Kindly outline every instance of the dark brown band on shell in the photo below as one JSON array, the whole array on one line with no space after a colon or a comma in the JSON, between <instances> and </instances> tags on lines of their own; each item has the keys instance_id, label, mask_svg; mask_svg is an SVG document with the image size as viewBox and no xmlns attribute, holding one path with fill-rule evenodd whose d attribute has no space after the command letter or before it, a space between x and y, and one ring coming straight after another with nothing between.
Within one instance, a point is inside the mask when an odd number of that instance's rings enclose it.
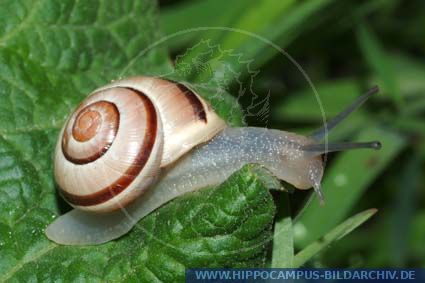
<instances>
[{"instance_id":1,"label":"dark brown band on shell","mask_svg":"<svg viewBox=\"0 0 425 283\"><path fill-rule=\"evenodd\" d=\"M77 158L69 154L67 148L70 136L65 129L63 134L62 145L62 150L64 155L67 160L75 164L80 165L87 164L93 162L99 158L106 153L111 146L114 140L117 133L119 126L120 114L115 104L108 101L104 101L102 100L88 105L81 110L79 112L72 126L72 135L76 140L81 142L85 142L91 139L97 132L93 133L92 131L92 127L89 127L90 134L84 134L77 130L77 125L84 114L96 111L90 110L96 107L101 107L105 109L112 119L109 123L110 125L104 133L99 133L107 137L103 143L99 143L99 147L94 154L84 158ZM103 122L107 123L107 121L100 121L101 124ZM68 125L64 128L67 129ZM97 125L96 128L100 128Z\"/></svg>"},{"instance_id":2,"label":"dark brown band on shell","mask_svg":"<svg viewBox=\"0 0 425 283\"><path fill-rule=\"evenodd\" d=\"M202 103L196 94L191 90L183 84L175 81L169 80L170 82L174 83L185 96L186 98L189 102L195 114L198 118L198 119L203 121L207 124L207 119L206 112Z\"/></svg>"},{"instance_id":3,"label":"dark brown band on shell","mask_svg":"<svg viewBox=\"0 0 425 283\"><path fill-rule=\"evenodd\" d=\"M104 188L97 192L89 195L77 195L69 193L61 189L61 193L66 200L72 204L79 206L89 206L101 204L111 199L125 190L134 180L140 173L144 167L150 156L156 140L157 130L157 114L154 106L148 97L139 91L133 89L129 89L139 94L146 111L146 133L144 141L138 151L138 154L131 165L121 177L108 187Z\"/></svg>"}]
</instances>

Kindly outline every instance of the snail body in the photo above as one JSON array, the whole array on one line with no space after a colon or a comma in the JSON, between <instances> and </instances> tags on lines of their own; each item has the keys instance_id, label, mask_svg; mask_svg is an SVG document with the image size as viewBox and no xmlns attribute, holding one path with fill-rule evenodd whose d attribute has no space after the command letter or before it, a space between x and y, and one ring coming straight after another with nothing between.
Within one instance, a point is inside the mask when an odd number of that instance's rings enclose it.
<instances>
[{"instance_id":1,"label":"snail body","mask_svg":"<svg viewBox=\"0 0 425 283\"><path fill-rule=\"evenodd\" d=\"M380 143L319 144L316 137L321 138L325 132L340 122L378 89L373 89L361 97L329 123L330 127L319 130L311 138L283 131L252 127L230 128L199 95L185 85L163 79L147 77L136 77L114 82L95 91L85 99L67 121L61 132L55 152L55 178L61 194L75 209L57 218L45 231L48 238L60 244L77 245L100 244L124 235L142 218L165 203L183 194L208 186L220 184L245 164L255 163L265 167L276 177L289 183L300 189L314 188L322 200L320 184L323 174L323 165L321 154L332 151L353 148L378 148Z\"/></svg>"}]
</instances>

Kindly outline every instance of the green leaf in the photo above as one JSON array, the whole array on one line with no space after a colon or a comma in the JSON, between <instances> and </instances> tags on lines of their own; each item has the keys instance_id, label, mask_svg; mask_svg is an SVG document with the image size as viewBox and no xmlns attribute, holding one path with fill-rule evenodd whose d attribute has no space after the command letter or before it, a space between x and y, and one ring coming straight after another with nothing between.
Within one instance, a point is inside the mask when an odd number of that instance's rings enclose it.
<instances>
[{"instance_id":1,"label":"green leaf","mask_svg":"<svg viewBox=\"0 0 425 283\"><path fill-rule=\"evenodd\" d=\"M103 245L89 247L59 246L42 237L42 226L48 222L48 214L44 219L40 216L33 218L41 226L33 233L17 234L14 228L3 245L14 250L14 243L23 249L27 242L37 238L37 245L33 246L20 258L16 258L6 250L2 251L2 272L0 280L12 279L17 282L26 282L32 279L69 282L83 279L93 282L115 281L162 282L176 282L184 281L185 267L242 267L263 266L265 261L265 248L271 240L271 230L275 208L273 200L258 171L255 166L246 166L238 172L234 174L224 183L218 187L201 190L174 200L142 220L130 233L118 240ZM8 236L7 225L2 224L0 234ZM4 266L9 262L13 262L12 266Z\"/></svg>"},{"instance_id":2,"label":"green leaf","mask_svg":"<svg viewBox=\"0 0 425 283\"><path fill-rule=\"evenodd\" d=\"M325 197L325 205L321 206L314 193L310 199L304 208L297 216L294 226L294 234L296 246L302 248L306 246L323 235L333 227L343 220L357 201L366 191L375 178L390 164L406 145L406 141L401 136L386 129L385 130L374 127L363 129L357 140L378 140L382 142L382 147L380 151L368 150L357 150L344 152L338 154L330 168L325 168L324 178L322 184ZM370 190L378 190L381 188L377 187Z\"/></svg>"},{"instance_id":3,"label":"green leaf","mask_svg":"<svg viewBox=\"0 0 425 283\"><path fill-rule=\"evenodd\" d=\"M68 115L89 92L113 79L133 74L153 75L174 73L167 54L162 47L149 49L150 44L160 39L156 23L156 3L150 0L98 1L67 0L63 1L46 0L28 1L8 1L0 5L0 120L0 268L0 281L90 281L144 280L149 283L153 280L174 281L182 278L184 268L190 266L227 266L244 265L259 266L263 264L275 208L263 182L266 178L251 167L246 168L218 189L206 190L173 202L141 222L139 228L119 240L101 246L76 248L55 245L44 236L44 229L58 215L63 212L64 203L56 193L52 171L52 154L59 130ZM241 122L241 117L225 111L230 108L241 110L224 94L207 97L222 115L236 124Z\"/></svg>"},{"instance_id":4,"label":"green leaf","mask_svg":"<svg viewBox=\"0 0 425 283\"><path fill-rule=\"evenodd\" d=\"M37 1L7 1L0 6L0 17L6 21L4 28L0 30L0 46L5 47L12 50L22 57L42 67L53 75L58 74L66 75L68 80L72 81L86 92L90 91L101 83L118 77L136 73L155 74L170 70L170 66L163 49L158 48L149 52L143 56L138 56L140 52L149 46L157 37L155 15L156 5L155 1L106 1L102 0L84 1L69 0L65 1L39 0Z\"/></svg>"},{"instance_id":5,"label":"green leaf","mask_svg":"<svg viewBox=\"0 0 425 283\"><path fill-rule=\"evenodd\" d=\"M370 209L365 211L351 217L330 231L319 240L314 242L310 244L294 256L294 267L300 267L317 254L328 247L329 245L345 236L350 233L359 226L366 221L373 215L378 211L375 209Z\"/></svg>"}]
</instances>

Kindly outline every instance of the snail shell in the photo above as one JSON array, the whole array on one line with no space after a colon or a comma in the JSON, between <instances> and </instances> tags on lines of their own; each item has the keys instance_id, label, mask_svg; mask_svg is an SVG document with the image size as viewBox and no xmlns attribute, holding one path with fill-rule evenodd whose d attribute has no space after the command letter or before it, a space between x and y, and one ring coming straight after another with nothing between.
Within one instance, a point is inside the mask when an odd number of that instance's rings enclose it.
<instances>
[{"instance_id":1,"label":"snail shell","mask_svg":"<svg viewBox=\"0 0 425 283\"><path fill-rule=\"evenodd\" d=\"M114 82L92 92L77 108L71 115L61 131L55 152L54 172L60 193L68 203L81 210L104 212L112 211L124 206L133 201L156 181L161 169L171 164L197 145L207 141L226 127L225 123L200 96L183 84L162 79L147 77L135 77Z\"/></svg>"}]
</instances>

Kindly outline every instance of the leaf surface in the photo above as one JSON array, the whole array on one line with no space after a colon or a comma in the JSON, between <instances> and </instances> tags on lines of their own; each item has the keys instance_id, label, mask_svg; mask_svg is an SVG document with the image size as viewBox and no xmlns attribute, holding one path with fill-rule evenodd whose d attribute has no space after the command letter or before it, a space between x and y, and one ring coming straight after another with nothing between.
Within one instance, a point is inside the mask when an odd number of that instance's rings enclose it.
<instances>
[{"instance_id":1,"label":"leaf surface","mask_svg":"<svg viewBox=\"0 0 425 283\"><path fill-rule=\"evenodd\" d=\"M190 266L218 266L263 265L274 212L274 205L263 181L265 177L251 167L247 167L222 186L186 196L167 205L145 219L125 237L104 245L92 247L73 247L59 246L49 241L44 234L45 227L68 208L56 193L52 171L52 154L59 130L68 115L89 92L113 79L135 74L152 75L171 74L173 69L163 46L150 47L160 38L156 22L156 3L150 0L98 1L76 1L30 0L24 1L5 1L0 7L0 269L0 281L22 282L33 281L106 281L129 280L150 282L182 280L184 268ZM234 117L226 112L235 102L224 94L208 98L221 115L235 124L241 123L240 113Z\"/></svg>"},{"instance_id":2,"label":"leaf surface","mask_svg":"<svg viewBox=\"0 0 425 283\"><path fill-rule=\"evenodd\" d=\"M4 255L1 280L13 279L12 281L27 282L33 279L52 281L59 280L67 282L76 281L83 278L91 282L117 281L126 280L141 282L172 282L183 281L186 267L232 267L263 266L266 248L272 237L271 231L275 208L273 201L259 170L254 166L246 166L218 187L205 189L178 198L141 220L131 232L118 240L103 245L86 247L60 246L47 240L42 233L42 228L50 219L49 212L34 214L26 222L33 227L34 233L29 231L24 222L21 226L23 234L16 233L16 229L8 229L7 225L2 225L1 235L10 235L2 246ZM26 252L19 258L14 257L15 244L21 248L27 247ZM4 266L9 261L12 265Z\"/></svg>"}]
</instances>

